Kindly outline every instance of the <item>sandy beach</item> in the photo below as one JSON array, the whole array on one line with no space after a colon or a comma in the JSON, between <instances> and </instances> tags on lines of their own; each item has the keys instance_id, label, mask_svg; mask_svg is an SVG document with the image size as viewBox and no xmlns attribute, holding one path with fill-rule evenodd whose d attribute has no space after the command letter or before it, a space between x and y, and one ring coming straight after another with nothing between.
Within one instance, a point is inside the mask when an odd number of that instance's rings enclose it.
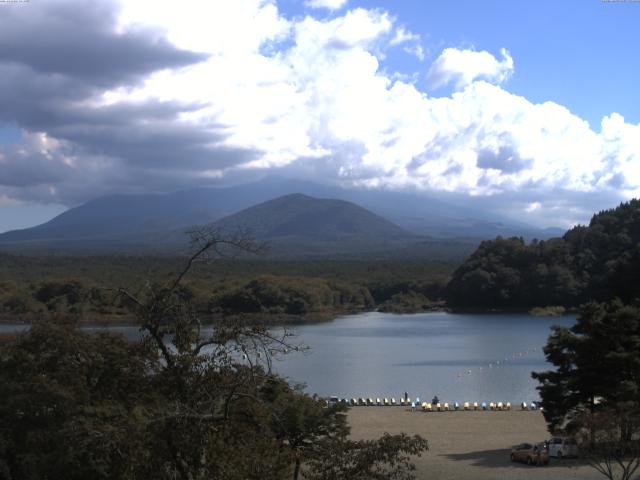
<instances>
[{"instance_id":1,"label":"sandy beach","mask_svg":"<svg viewBox=\"0 0 640 480\"><path fill-rule=\"evenodd\" d=\"M495 411L413 412L403 407L353 407L349 413L349 422L352 427L352 437L359 439L378 437L385 432L393 434L403 432L410 434L419 434L429 441L430 450L421 457L415 459L418 479L442 480L545 479L583 479L587 480L604 478L592 468L577 460L551 458L549 465L539 467L509 462L510 446L524 442L539 442L549 438L542 413L538 411Z\"/></svg>"}]
</instances>

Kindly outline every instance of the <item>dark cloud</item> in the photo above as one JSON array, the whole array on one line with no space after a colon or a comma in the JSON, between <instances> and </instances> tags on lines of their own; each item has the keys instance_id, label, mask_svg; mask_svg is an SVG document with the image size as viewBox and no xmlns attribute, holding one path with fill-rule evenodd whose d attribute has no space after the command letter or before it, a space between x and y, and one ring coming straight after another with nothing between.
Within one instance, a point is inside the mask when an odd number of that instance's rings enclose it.
<instances>
[{"instance_id":1,"label":"dark cloud","mask_svg":"<svg viewBox=\"0 0 640 480\"><path fill-rule=\"evenodd\" d=\"M207 57L200 53L177 49L164 38L162 31L150 28L117 32L117 8L116 3L102 0L89 3L64 0L15 5L2 9L0 20L0 121L15 125L27 133L19 145L0 145L0 193L23 200L52 201L73 205L102 194L174 190L202 184L202 171L219 170L252 160L258 153L250 149L221 146L227 136L226 127L213 119L189 127L178 119L181 114L199 109L204 105L152 100L101 105L97 101L101 93L110 88L135 86L153 71L179 68L202 61ZM47 146L39 145L35 132L46 132L49 139L56 139Z\"/></svg>"},{"instance_id":2,"label":"dark cloud","mask_svg":"<svg viewBox=\"0 0 640 480\"><path fill-rule=\"evenodd\" d=\"M206 56L201 53L180 50L170 44L159 30L147 29L117 33L115 29L117 18L113 3L100 0L87 3L67 1L37 2L3 9L0 19L0 62L25 65L39 73L61 75L84 80L95 86L107 87L123 83L131 83L150 72L167 68L177 68L204 60Z\"/></svg>"},{"instance_id":3,"label":"dark cloud","mask_svg":"<svg viewBox=\"0 0 640 480\"><path fill-rule=\"evenodd\" d=\"M196 169L222 169L254 159L254 152L248 149L233 149L226 147L215 147L226 138L225 126L215 122L205 123L197 126L181 124L177 118L180 112L192 110L194 105L183 105L171 102L162 103L154 102L145 102L137 104L120 104L92 109L84 108L70 108L65 111L65 121L48 127L48 131L57 138L63 138L83 147L87 152L126 159L131 166L154 168L161 168L177 166L185 170Z\"/></svg>"},{"instance_id":4,"label":"dark cloud","mask_svg":"<svg viewBox=\"0 0 640 480\"><path fill-rule=\"evenodd\" d=\"M8 148L0 150L0 187L9 187L20 188L61 182L71 173L69 166L64 163L61 158L52 158L40 153L34 153L15 146L12 146Z\"/></svg>"},{"instance_id":5,"label":"dark cloud","mask_svg":"<svg viewBox=\"0 0 640 480\"><path fill-rule=\"evenodd\" d=\"M486 148L480 150L477 155L477 167L485 169L495 169L507 174L514 173L530 168L533 163L533 159L523 159L512 145L500 145L497 150Z\"/></svg>"}]
</instances>

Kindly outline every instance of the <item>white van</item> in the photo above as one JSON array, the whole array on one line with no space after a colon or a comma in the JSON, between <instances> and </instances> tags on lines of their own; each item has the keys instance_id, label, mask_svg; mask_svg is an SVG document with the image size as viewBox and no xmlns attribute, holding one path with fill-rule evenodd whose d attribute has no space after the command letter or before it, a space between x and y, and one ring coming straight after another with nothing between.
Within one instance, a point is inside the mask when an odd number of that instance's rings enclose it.
<instances>
[{"instance_id":1,"label":"white van","mask_svg":"<svg viewBox=\"0 0 640 480\"><path fill-rule=\"evenodd\" d=\"M564 457L578 457L578 447L576 442L574 439L566 437L554 437L549 440L549 445L548 450L549 456L555 457L560 459Z\"/></svg>"}]
</instances>

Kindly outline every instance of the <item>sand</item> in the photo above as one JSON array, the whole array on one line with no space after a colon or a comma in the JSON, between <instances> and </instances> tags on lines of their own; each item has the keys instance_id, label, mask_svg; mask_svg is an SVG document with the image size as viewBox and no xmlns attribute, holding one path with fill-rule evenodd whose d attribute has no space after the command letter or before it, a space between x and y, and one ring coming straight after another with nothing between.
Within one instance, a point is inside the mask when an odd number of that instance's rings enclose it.
<instances>
[{"instance_id":1,"label":"sand","mask_svg":"<svg viewBox=\"0 0 640 480\"><path fill-rule=\"evenodd\" d=\"M534 479L604 479L600 474L580 460L551 458L548 466L532 466L510 462L510 447L523 442L536 443L549 438L541 412L516 410L508 411L474 411L430 412L412 411L403 407L352 407L347 415L352 429L352 437L356 439L375 438L386 432L393 434L402 432L421 435L429 441L430 450L414 460L417 467L417 479L439 480L444 479L470 480L499 479L503 480Z\"/></svg>"}]
</instances>

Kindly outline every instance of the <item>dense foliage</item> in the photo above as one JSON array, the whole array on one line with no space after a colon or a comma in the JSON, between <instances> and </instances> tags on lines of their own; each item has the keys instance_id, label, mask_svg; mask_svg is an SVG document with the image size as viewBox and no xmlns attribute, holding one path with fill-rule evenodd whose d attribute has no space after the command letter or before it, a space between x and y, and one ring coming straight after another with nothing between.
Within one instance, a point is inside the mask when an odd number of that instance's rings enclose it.
<instances>
[{"instance_id":1,"label":"dense foliage","mask_svg":"<svg viewBox=\"0 0 640 480\"><path fill-rule=\"evenodd\" d=\"M419 310L422 305L442 299L444 287L455 265L450 263L389 261L385 262L318 262L217 261L215 266L204 263L195 265L189 277L181 286L183 294L190 297L192 303L201 315L214 317L223 314L259 314L261 321L273 322L313 320L330 317L340 313L369 310L383 304L390 310L404 309L403 295L420 296L421 302L412 306ZM129 322L133 319L125 301L116 295L116 288L123 284L132 289L149 281L160 284L169 280L173 271L180 267L182 259L169 257L36 257L0 255L0 321L30 321L52 314L68 314L81 321Z\"/></svg>"},{"instance_id":2,"label":"dense foliage","mask_svg":"<svg viewBox=\"0 0 640 480\"><path fill-rule=\"evenodd\" d=\"M590 303L584 307L575 325L570 328L555 326L544 350L548 361L555 366L557 370L534 373L533 377L540 381L539 390L544 403L544 415L551 429L567 426L585 408L593 411L597 406L617 406L634 404L635 408L640 408L640 307L624 305L618 301L608 303Z\"/></svg>"},{"instance_id":3,"label":"dense foliage","mask_svg":"<svg viewBox=\"0 0 640 480\"><path fill-rule=\"evenodd\" d=\"M628 302L640 296L640 200L632 200L613 209L604 211L594 215L588 226L578 226L568 231L563 237L526 244L522 238L497 239L483 242L475 253L457 269L447 287L447 300L449 305L455 308L514 309L553 305L575 307L590 300L604 300L616 297Z\"/></svg>"},{"instance_id":4,"label":"dense foliage","mask_svg":"<svg viewBox=\"0 0 640 480\"><path fill-rule=\"evenodd\" d=\"M538 389L542 399L543 413L551 432L562 430L577 436L583 443L586 454L596 469L608 478L630 479L640 466L640 307L625 305L617 300L606 303L590 303L584 306L576 324L570 328L555 326L544 350L548 361L555 366L555 370L532 373L533 377L541 383Z\"/></svg>"}]
</instances>

